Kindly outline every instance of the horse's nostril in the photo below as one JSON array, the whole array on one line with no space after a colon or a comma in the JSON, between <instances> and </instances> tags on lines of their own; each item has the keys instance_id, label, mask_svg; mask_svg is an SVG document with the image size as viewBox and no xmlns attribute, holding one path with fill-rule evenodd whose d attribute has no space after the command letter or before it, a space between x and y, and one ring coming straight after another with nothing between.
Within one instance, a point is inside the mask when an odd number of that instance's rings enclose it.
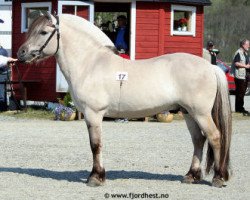
<instances>
[{"instance_id":1,"label":"horse's nostril","mask_svg":"<svg viewBox=\"0 0 250 200\"><path fill-rule=\"evenodd\" d=\"M20 49L18 52L18 56L22 56L21 57L25 56L26 52L26 50L24 49Z\"/></svg>"},{"instance_id":2,"label":"horse's nostril","mask_svg":"<svg viewBox=\"0 0 250 200\"><path fill-rule=\"evenodd\" d=\"M20 61L24 60L25 57L27 53L27 49L23 47L21 47L17 53L17 56Z\"/></svg>"}]
</instances>

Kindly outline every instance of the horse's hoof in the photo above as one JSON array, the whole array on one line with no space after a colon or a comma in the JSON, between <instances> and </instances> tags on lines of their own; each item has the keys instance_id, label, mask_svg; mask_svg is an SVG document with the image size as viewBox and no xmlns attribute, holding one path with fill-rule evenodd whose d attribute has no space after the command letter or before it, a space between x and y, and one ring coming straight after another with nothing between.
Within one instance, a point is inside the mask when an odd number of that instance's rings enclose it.
<instances>
[{"instance_id":1,"label":"horse's hoof","mask_svg":"<svg viewBox=\"0 0 250 200\"><path fill-rule=\"evenodd\" d=\"M104 181L101 181L99 180L95 177L91 178L89 178L87 182L87 186L91 187L95 187L102 186L104 185Z\"/></svg>"},{"instance_id":2,"label":"horse's hoof","mask_svg":"<svg viewBox=\"0 0 250 200\"><path fill-rule=\"evenodd\" d=\"M223 187L224 182L223 179L219 178L213 178L212 182L212 186L214 187L218 187L219 188Z\"/></svg>"},{"instance_id":3,"label":"horse's hoof","mask_svg":"<svg viewBox=\"0 0 250 200\"><path fill-rule=\"evenodd\" d=\"M194 183L195 180L194 179L192 175L185 175L183 178L182 183L190 184Z\"/></svg>"}]
</instances>

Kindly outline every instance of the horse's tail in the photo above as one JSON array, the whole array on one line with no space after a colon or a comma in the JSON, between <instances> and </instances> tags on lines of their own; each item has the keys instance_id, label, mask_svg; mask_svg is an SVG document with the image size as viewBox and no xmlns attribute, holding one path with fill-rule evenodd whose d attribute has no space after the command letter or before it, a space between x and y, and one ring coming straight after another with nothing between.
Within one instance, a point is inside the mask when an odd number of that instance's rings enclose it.
<instances>
[{"instance_id":1,"label":"horse's tail","mask_svg":"<svg viewBox=\"0 0 250 200\"><path fill-rule=\"evenodd\" d=\"M217 80L217 91L215 100L212 111L212 116L215 123L219 131L221 136L220 139L221 146L220 157L220 161L219 174L221 174L223 179L226 181L229 179L229 171L230 151L230 147L232 131L232 120L230 100L229 95L228 88L228 84L225 75L223 71L217 67L215 67L215 71ZM212 166L213 166L214 162L214 156L212 148L209 143L208 145L206 173L209 173Z\"/></svg>"}]
</instances>

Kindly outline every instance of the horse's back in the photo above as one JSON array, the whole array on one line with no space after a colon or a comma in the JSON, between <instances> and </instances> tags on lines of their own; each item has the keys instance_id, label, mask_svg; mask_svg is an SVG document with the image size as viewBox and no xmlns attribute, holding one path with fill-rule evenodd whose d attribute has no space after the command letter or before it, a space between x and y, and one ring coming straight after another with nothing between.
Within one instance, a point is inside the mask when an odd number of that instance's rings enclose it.
<instances>
[{"instance_id":1,"label":"horse's back","mask_svg":"<svg viewBox=\"0 0 250 200\"><path fill-rule=\"evenodd\" d=\"M128 74L127 80L123 81L121 86L119 86L119 82L116 83L116 89L111 91L110 93L117 97L120 93L119 106L119 110L129 116L134 110L148 113L157 111L157 112L184 105L190 104L192 101L196 103L200 100L209 98L215 94L216 86L216 81L213 75L213 67L206 60L189 54L181 53L177 53L175 54L170 54L150 59L138 60L136 61L122 60L119 66L113 66L114 72L115 70L125 72ZM197 97L197 101L192 99ZM204 99L200 97L204 95Z\"/></svg>"}]
</instances>

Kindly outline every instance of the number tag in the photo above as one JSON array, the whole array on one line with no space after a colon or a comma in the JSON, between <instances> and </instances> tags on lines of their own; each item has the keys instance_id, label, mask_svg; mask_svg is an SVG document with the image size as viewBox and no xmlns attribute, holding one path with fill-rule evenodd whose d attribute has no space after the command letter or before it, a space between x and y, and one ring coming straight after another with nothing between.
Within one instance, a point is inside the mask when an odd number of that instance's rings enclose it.
<instances>
[{"instance_id":1,"label":"number tag","mask_svg":"<svg viewBox=\"0 0 250 200\"><path fill-rule=\"evenodd\" d=\"M128 79L128 72L117 72L116 75L116 80L119 81L127 81Z\"/></svg>"}]
</instances>

